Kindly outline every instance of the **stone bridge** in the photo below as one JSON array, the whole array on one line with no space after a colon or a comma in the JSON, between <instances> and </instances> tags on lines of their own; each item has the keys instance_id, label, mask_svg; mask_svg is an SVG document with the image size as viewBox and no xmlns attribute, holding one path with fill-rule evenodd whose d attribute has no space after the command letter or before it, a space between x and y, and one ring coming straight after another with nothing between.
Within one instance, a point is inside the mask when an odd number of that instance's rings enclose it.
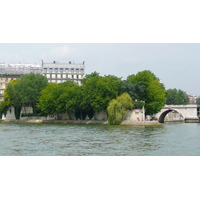
<instances>
[{"instance_id":1,"label":"stone bridge","mask_svg":"<svg viewBox=\"0 0 200 200\"><path fill-rule=\"evenodd\" d=\"M171 112L176 112L180 114L184 119L186 123L195 122L199 122L199 119L197 115L197 105L165 105L165 106L160 112L155 115L155 117L160 123L164 123L164 120L167 114Z\"/></svg>"}]
</instances>

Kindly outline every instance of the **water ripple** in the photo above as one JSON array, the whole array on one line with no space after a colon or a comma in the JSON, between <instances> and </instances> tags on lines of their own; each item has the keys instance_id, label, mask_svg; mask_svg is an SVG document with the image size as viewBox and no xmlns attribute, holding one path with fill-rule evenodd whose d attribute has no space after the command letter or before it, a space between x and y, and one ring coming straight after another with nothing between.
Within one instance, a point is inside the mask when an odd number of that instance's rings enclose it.
<instances>
[{"instance_id":1,"label":"water ripple","mask_svg":"<svg viewBox=\"0 0 200 200\"><path fill-rule=\"evenodd\" d=\"M161 126L119 126L97 125L81 125L59 124L6 124L2 123L0 126L0 155L15 156L136 156L177 155L200 155L200 124L168 124Z\"/></svg>"}]
</instances>

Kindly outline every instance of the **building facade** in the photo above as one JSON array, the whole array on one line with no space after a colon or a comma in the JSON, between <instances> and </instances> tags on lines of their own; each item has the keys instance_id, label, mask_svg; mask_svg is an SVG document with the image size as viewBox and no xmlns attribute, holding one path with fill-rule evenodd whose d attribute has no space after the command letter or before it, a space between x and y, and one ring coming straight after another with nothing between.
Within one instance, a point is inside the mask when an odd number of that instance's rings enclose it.
<instances>
[{"instance_id":1,"label":"building facade","mask_svg":"<svg viewBox=\"0 0 200 200\"><path fill-rule=\"evenodd\" d=\"M189 104L196 104L196 99L198 98L197 95L188 95L189 100Z\"/></svg>"},{"instance_id":2,"label":"building facade","mask_svg":"<svg viewBox=\"0 0 200 200\"><path fill-rule=\"evenodd\" d=\"M0 101L3 101L4 91L6 87L7 83L14 79L19 78L23 75L25 74L34 73L42 74L42 75L47 77L49 83L61 83L70 80L79 85L81 85L81 81L84 77L85 73L85 62L81 63L72 63L71 61L67 63L61 63L54 61L51 63L44 63L42 59L41 61L41 65L33 64L20 64L22 63L16 64L12 64L0 63Z\"/></svg>"},{"instance_id":3,"label":"building facade","mask_svg":"<svg viewBox=\"0 0 200 200\"><path fill-rule=\"evenodd\" d=\"M42 74L47 77L48 80L51 84L51 82L60 83L70 80L78 84L79 85L81 85L81 81L84 77L85 71L85 62L81 63L75 63L70 61L69 63L60 63L55 61L51 63L44 63L42 59L41 62L41 66Z\"/></svg>"},{"instance_id":4,"label":"building facade","mask_svg":"<svg viewBox=\"0 0 200 200\"><path fill-rule=\"evenodd\" d=\"M7 83L14 79L18 78L25 74L28 74L32 72L35 73L40 73L41 75L41 69L40 65L34 64L20 64L22 63L16 64L12 64L0 63L0 101L4 100L3 99L4 93L4 91L6 87Z\"/></svg>"}]
</instances>

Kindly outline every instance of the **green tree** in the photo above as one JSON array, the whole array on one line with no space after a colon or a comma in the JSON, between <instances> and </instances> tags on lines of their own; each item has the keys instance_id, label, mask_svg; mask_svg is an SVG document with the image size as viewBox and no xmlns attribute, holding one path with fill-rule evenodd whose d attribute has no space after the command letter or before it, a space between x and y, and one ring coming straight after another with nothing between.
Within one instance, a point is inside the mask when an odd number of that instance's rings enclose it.
<instances>
[{"instance_id":1,"label":"green tree","mask_svg":"<svg viewBox=\"0 0 200 200\"><path fill-rule=\"evenodd\" d=\"M25 106L32 106L34 114L36 112L35 108L38 101L40 95L40 91L48 84L48 82L47 78L39 74L30 73L30 74L23 75L20 79L14 80L7 84L5 91L4 99L8 107L9 106L14 106L15 110L16 119L20 119L20 112L22 107Z\"/></svg>"},{"instance_id":2,"label":"green tree","mask_svg":"<svg viewBox=\"0 0 200 200\"><path fill-rule=\"evenodd\" d=\"M135 75L134 74L127 77L127 81L134 86L132 87L136 89L134 91L137 95L137 100L140 101L144 101L145 103L145 111L146 115L152 115L156 113L165 105L166 99L166 93L164 85L161 82L160 84L160 80L150 71L147 70L139 72Z\"/></svg>"},{"instance_id":3,"label":"green tree","mask_svg":"<svg viewBox=\"0 0 200 200\"><path fill-rule=\"evenodd\" d=\"M49 83L40 93L39 102L37 103L37 107L43 112L47 115L54 115L54 114L58 116L58 120L59 118L59 113L61 110L61 105L60 104L58 108L58 101L57 101L60 96L61 92L60 94L59 85L56 83ZM62 105L64 108L65 110L65 105L66 104Z\"/></svg>"},{"instance_id":4,"label":"green tree","mask_svg":"<svg viewBox=\"0 0 200 200\"><path fill-rule=\"evenodd\" d=\"M130 109L134 108L133 107L133 101L129 94L128 93L124 93L122 94L115 99L122 104L122 107L121 108L125 110Z\"/></svg>"},{"instance_id":5,"label":"green tree","mask_svg":"<svg viewBox=\"0 0 200 200\"><path fill-rule=\"evenodd\" d=\"M200 105L200 98L197 98L196 101L196 103L199 107Z\"/></svg>"},{"instance_id":6,"label":"green tree","mask_svg":"<svg viewBox=\"0 0 200 200\"><path fill-rule=\"evenodd\" d=\"M132 109L133 107L133 103L132 99L128 93L123 93L115 99L111 100L109 104L107 109L108 113L108 123L113 125L117 125L120 124L127 109Z\"/></svg>"},{"instance_id":7,"label":"green tree","mask_svg":"<svg viewBox=\"0 0 200 200\"><path fill-rule=\"evenodd\" d=\"M60 112L67 111L69 114L69 116L71 112L76 113L74 112L80 111L82 116L82 110L83 110L81 106L81 102L83 97L82 92L80 86L70 81L69 81L59 84L60 90L61 91L60 94L59 98L57 99L58 103L58 107L62 109L59 109Z\"/></svg>"},{"instance_id":8,"label":"green tree","mask_svg":"<svg viewBox=\"0 0 200 200\"><path fill-rule=\"evenodd\" d=\"M84 84L84 102L89 102L87 103L91 106L87 106L90 107L94 110L92 111L105 111L107 108L109 101L116 98L119 94L119 92L121 85L121 80L118 78L114 76L109 76L111 75L102 77L97 76L91 77L86 80Z\"/></svg>"},{"instance_id":9,"label":"green tree","mask_svg":"<svg viewBox=\"0 0 200 200\"><path fill-rule=\"evenodd\" d=\"M3 102L0 102L0 119L2 119L2 116L4 113L5 117L8 110L9 107L7 106L5 101L1 101Z\"/></svg>"},{"instance_id":10,"label":"green tree","mask_svg":"<svg viewBox=\"0 0 200 200\"><path fill-rule=\"evenodd\" d=\"M125 81L122 81L120 92L120 94L126 93L125 92L129 94L133 100L141 99L139 98L141 97L139 96L144 95L145 89L146 87L140 83L138 83L132 84L129 79L129 81L127 80L123 80Z\"/></svg>"},{"instance_id":11,"label":"green tree","mask_svg":"<svg viewBox=\"0 0 200 200\"><path fill-rule=\"evenodd\" d=\"M97 79L101 77L98 72L94 71L96 72L90 73L92 74L88 74L82 79L81 83L82 81L82 84L85 84L88 80L93 79L91 78Z\"/></svg>"},{"instance_id":12,"label":"green tree","mask_svg":"<svg viewBox=\"0 0 200 200\"><path fill-rule=\"evenodd\" d=\"M122 104L115 99L113 99L109 104L108 109L107 107L108 117L108 123L111 125L119 125L122 119L125 112L122 108Z\"/></svg>"},{"instance_id":13,"label":"green tree","mask_svg":"<svg viewBox=\"0 0 200 200\"><path fill-rule=\"evenodd\" d=\"M38 108L42 110L45 114L50 115L57 115L58 120L60 118L59 114L61 113L68 112L69 116L72 111L74 113L78 111L82 112L83 111L82 104L81 102L83 98L83 94L81 90L81 87L73 82L69 81L58 84L54 83L50 83L46 88L41 91L41 95L39 99L39 103L37 105Z\"/></svg>"},{"instance_id":14,"label":"green tree","mask_svg":"<svg viewBox=\"0 0 200 200\"><path fill-rule=\"evenodd\" d=\"M6 104L8 107L13 106L21 106L22 104L20 99L18 95L16 90L15 90L14 86L18 81L20 79L15 79L11 81L6 85L6 87L4 93L4 100Z\"/></svg>"},{"instance_id":15,"label":"green tree","mask_svg":"<svg viewBox=\"0 0 200 200\"><path fill-rule=\"evenodd\" d=\"M165 90L162 84L161 85L158 81L154 80L146 89L146 93L148 94L148 97L145 102L146 108L145 108L147 113L150 115L152 115L156 113L162 109L164 107L166 99L166 95Z\"/></svg>"},{"instance_id":16,"label":"green tree","mask_svg":"<svg viewBox=\"0 0 200 200\"><path fill-rule=\"evenodd\" d=\"M166 103L168 105L187 105L189 103L189 99L186 93L187 92L185 92L182 90L178 89L178 90L174 88L175 89L169 89L167 90Z\"/></svg>"},{"instance_id":17,"label":"green tree","mask_svg":"<svg viewBox=\"0 0 200 200\"><path fill-rule=\"evenodd\" d=\"M12 106L14 107L15 115L16 119L20 119L20 115L22 107L22 101L20 97L18 92L15 87L16 85L19 81L19 79L15 79L11 81L6 85L6 88L4 92L4 99L6 107L8 108Z\"/></svg>"},{"instance_id":18,"label":"green tree","mask_svg":"<svg viewBox=\"0 0 200 200\"><path fill-rule=\"evenodd\" d=\"M33 113L36 113L36 105L38 102L40 96L40 92L46 87L48 83L48 79L44 76L40 74L30 73L31 74L26 74L22 76L19 80L14 86L14 88L18 95L21 100L23 106L31 106L33 109Z\"/></svg>"}]
</instances>

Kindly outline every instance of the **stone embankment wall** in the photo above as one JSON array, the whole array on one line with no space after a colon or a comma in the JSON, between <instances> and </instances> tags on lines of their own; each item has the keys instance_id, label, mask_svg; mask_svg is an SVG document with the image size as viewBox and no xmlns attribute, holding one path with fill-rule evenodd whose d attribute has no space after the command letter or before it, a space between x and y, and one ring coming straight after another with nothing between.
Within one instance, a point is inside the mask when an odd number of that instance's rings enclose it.
<instances>
[{"instance_id":1,"label":"stone embankment wall","mask_svg":"<svg viewBox=\"0 0 200 200\"><path fill-rule=\"evenodd\" d=\"M136 109L134 110L130 110L126 112L123 119L123 123L125 124L129 124L136 123L144 121L144 112L143 114L142 110ZM55 115L56 116L40 117L22 117L21 116L20 121L35 121L37 122L47 120L58 120L57 116ZM95 111L94 116L90 121L93 120L91 121L107 122L108 119L107 114L106 112L96 112ZM80 119L76 120L75 114L73 113L62 113L60 114L59 115L59 120L69 120L80 121ZM3 116L2 120L7 121L12 121L16 120L15 118L14 111L14 107L11 107L8 111L6 115L7 116ZM32 113L32 109L31 107L27 107L22 109L21 114L24 113ZM86 121L90 120L88 119L90 118L86 117Z\"/></svg>"},{"instance_id":2,"label":"stone embankment wall","mask_svg":"<svg viewBox=\"0 0 200 200\"><path fill-rule=\"evenodd\" d=\"M8 111L7 112L6 116L3 115L2 118L2 120L8 120L6 121L11 120L15 120L16 119L15 116L14 107L10 107ZM21 112L20 116L22 113L33 113L33 111L32 107L23 107L21 111Z\"/></svg>"},{"instance_id":3,"label":"stone embankment wall","mask_svg":"<svg viewBox=\"0 0 200 200\"><path fill-rule=\"evenodd\" d=\"M141 112L138 108L137 110L128 110L125 114L123 120L123 121L127 121L127 123L130 122L130 123L135 122L144 121L144 117L142 111ZM93 117L92 120L103 121L107 121L108 119L107 113L104 111L102 112L95 112ZM59 118L62 120L76 120L76 118L74 114L75 113L69 113L71 114L65 113L63 113L59 115ZM87 118L86 116L86 120L89 120L88 116Z\"/></svg>"}]
</instances>

